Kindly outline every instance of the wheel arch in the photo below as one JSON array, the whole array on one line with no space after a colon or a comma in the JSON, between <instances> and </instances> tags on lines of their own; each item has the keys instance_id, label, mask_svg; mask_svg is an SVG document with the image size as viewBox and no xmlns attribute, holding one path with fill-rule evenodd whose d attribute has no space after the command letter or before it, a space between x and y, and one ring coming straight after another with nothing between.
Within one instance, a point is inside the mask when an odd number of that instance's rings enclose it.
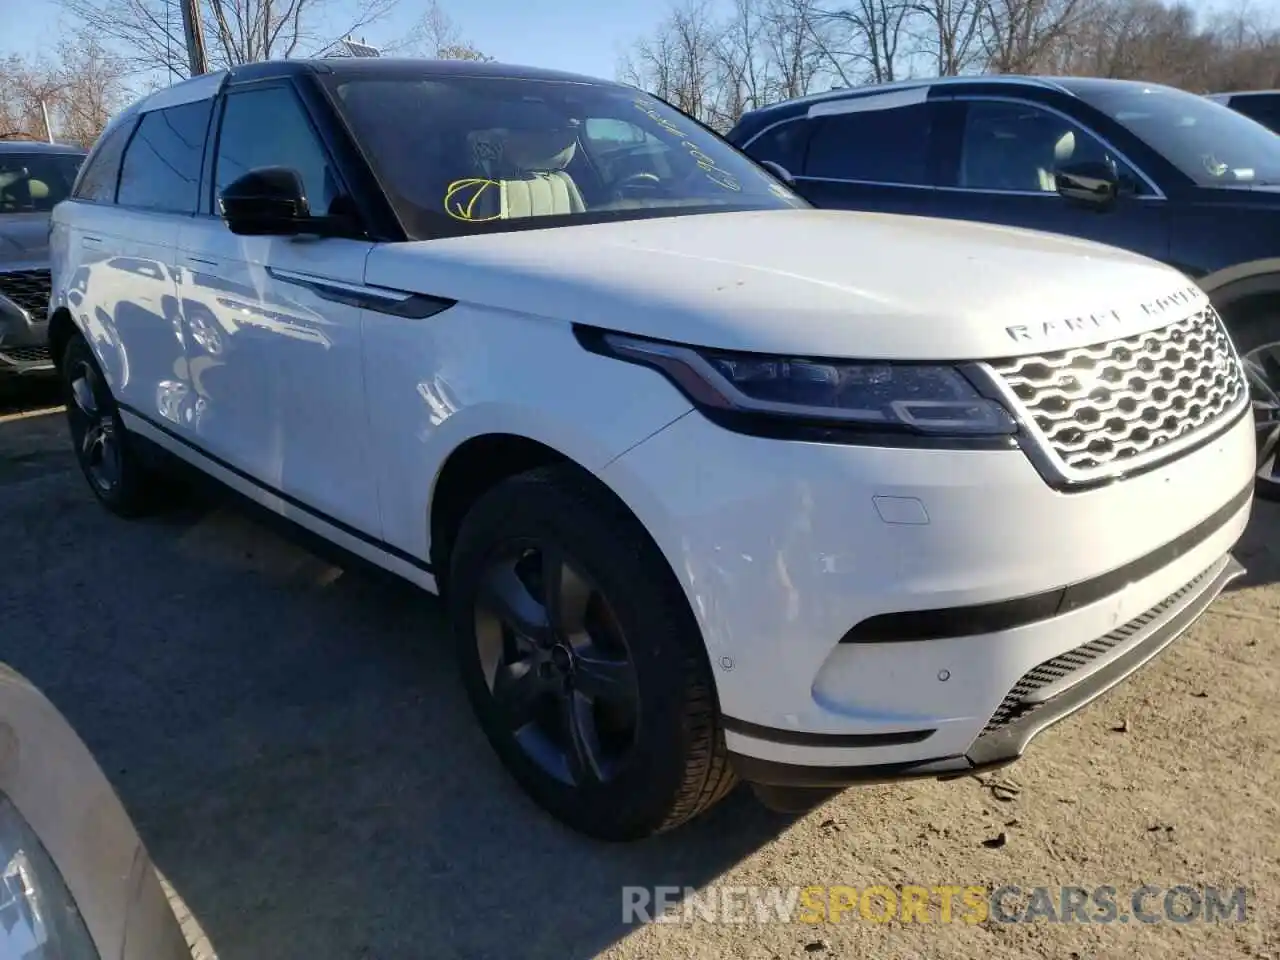
<instances>
[{"instance_id":1,"label":"wheel arch","mask_svg":"<svg viewBox=\"0 0 1280 960\"><path fill-rule=\"evenodd\" d=\"M66 306L60 306L51 315L48 328L48 343L51 357L56 369L60 372L67 346L73 336L79 331L70 311Z\"/></svg>"},{"instance_id":2,"label":"wheel arch","mask_svg":"<svg viewBox=\"0 0 1280 960\"><path fill-rule=\"evenodd\" d=\"M572 470L627 511L649 538L653 538L635 510L620 493L580 460L558 448L523 434L507 432L490 432L469 437L453 449L444 460L432 485L429 503L429 557L439 587L444 590L452 547L463 520L469 510L484 494L502 481L528 471L550 466L562 466ZM653 545L659 556L665 556L655 541Z\"/></svg>"},{"instance_id":3,"label":"wheel arch","mask_svg":"<svg viewBox=\"0 0 1280 960\"><path fill-rule=\"evenodd\" d=\"M1271 258L1229 267L1201 278L1198 283L1208 296L1216 309L1230 322L1228 314L1240 314L1242 308L1249 304L1280 298L1280 258Z\"/></svg>"}]
</instances>

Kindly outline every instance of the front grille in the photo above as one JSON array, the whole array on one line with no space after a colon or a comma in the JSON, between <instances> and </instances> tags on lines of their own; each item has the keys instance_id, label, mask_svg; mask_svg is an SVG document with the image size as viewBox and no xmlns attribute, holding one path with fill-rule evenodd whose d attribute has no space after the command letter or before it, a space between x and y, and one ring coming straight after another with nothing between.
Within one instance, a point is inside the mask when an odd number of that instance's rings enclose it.
<instances>
[{"instance_id":1,"label":"front grille","mask_svg":"<svg viewBox=\"0 0 1280 960\"><path fill-rule=\"evenodd\" d=\"M1177 591L1137 617L1103 636L1035 666L1020 678L998 706L984 728L983 734L991 733L1029 714L1041 704L1026 702L1025 698L1032 693L1065 677L1132 638L1160 616L1173 608L1204 583L1211 571L1207 569Z\"/></svg>"},{"instance_id":2,"label":"front grille","mask_svg":"<svg viewBox=\"0 0 1280 960\"><path fill-rule=\"evenodd\" d=\"M46 364L51 362L51 353L48 346L22 346L0 347L0 358L12 364Z\"/></svg>"},{"instance_id":3,"label":"front grille","mask_svg":"<svg viewBox=\"0 0 1280 960\"><path fill-rule=\"evenodd\" d=\"M993 361L991 366L1002 377L1044 437L1044 444L1069 471L1083 476L1108 471L1209 426L1243 401L1248 391L1223 325L1212 308L1208 308L1160 329L1093 346L1073 348L1052 353Z\"/></svg>"},{"instance_id":4,"label":"front grille","mask_svg":"<svg viewBox=\"0 0 1280 960\"><path fill-rule=\"evenodd\" d=\"M0 272L0 294L12 301L27 312L33 320L43 321L46 317L51 289L51 278L49 269Z\"/></svg>"}]
</instances>

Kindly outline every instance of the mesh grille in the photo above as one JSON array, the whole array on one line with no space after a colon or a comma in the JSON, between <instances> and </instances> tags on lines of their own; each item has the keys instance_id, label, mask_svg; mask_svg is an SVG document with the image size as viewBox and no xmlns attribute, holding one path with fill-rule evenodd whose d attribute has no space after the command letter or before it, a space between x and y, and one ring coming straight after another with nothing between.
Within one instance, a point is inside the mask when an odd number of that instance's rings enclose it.
<instances>
[{"instance_id":1,"label":"mesh grille","mask_svg":"<svg viewBox=\"0 0 1280 960\"><path fill-rule=\"evenodd\" d=\"M1176 606L1190 593L1203 583L1210 572L1206 570L1181 588L1139 616L1101 637L1040 664L1034 667L1020 678L1002 701L984 728L983 733L991 733L1032 712L1039 704L1025 702L1024 697L1065 677L1130 639L1167 611Z\"/></svg>"},{"instance_id":2,"label":"mesh grille","mask_svg":"<svg viewBox=\"0 0 1280 960\"><path fill-rule=\"evenodd\" d=\"M51 363L51 353L47 346L34 345L30 346L4 347L0 349L0 357L10 363L17 364Z\"/></svg>"},{"instance_id":3,"label":"mesh grille","mask_svg":"<svg viewBox=\"0 0 1280 960\"><path fill-rule=\"evenodd\" d=\"M51 285L50 271L46 269L6 272L0 272L0 295L9 299L26 311L33 320L44 320L47 314Z\"/></svg>"},{"instance_id":4,"label":"mesh grille","mask_svg":"<svg viewBox=\"0 0 1280 960\"><path fill-rule=\"evenodd\" d=\"M1248 391L1223 325L1211 307L1160 329L1089 347L1074 348L1046 354L994 361L991 366L1006 382L1045 437L1049 448L1071 471L1088 474L1111 468L1207 427L1241 402Z\"/></svg>"}]
</instances>

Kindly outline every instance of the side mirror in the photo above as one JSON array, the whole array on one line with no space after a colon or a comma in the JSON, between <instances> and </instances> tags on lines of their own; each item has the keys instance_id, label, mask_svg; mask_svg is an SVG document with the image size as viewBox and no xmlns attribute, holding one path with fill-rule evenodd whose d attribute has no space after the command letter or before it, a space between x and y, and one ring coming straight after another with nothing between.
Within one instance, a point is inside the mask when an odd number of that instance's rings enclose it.
<instances>
[{"instance_id":1,"label":"side mirror","mask_svg":"<svg viewBox=\"0 0 1280 960\"><path fill-rule=\"evenodd\" d=\"M1120 192L1119 176L1114 164L1106 161L1080 161L1064 164L1055 171L1055 190L1064 198L1099 208L1106 208L1114 204Z\"/></svg>"},{"instance_id":2,"label":"side mirror","mask_svg":"<svg viewBox=\"0 0 1280 960\"><path fill-rule=\"evenodd\" d=\"M769 160L760 161L760 165L766 168L781 180L789 186L795 187L795 178L787 169L780 164Z\"/></svg>"},{"instance_id":3,"label":"side mirror","mask_svg":"<svg viewBox=\"0 0 1280 960\"><path fill-rule=\"evenodd\" d=\"M238 235L266 235L289 236L306 233L329 234L340 232L338 219L330 217L313 217L302 180L297 171L284 167L273 166L253 169L226 186L218 197L221 213L231 231Z\"/></svg>"}]
</instances>

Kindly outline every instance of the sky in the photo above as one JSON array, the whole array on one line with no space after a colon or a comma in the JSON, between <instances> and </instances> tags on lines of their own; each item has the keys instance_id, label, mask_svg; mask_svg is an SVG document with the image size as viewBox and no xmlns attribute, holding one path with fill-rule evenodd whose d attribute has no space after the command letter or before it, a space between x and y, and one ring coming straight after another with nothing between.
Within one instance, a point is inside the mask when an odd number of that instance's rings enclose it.
<instances>
[{"instance_id":1,"label":"sky","mask_svg":"<svg viewBox=\"0 0 1280 960\"><path fill-rule=\"evenodd\" d=\"M620 56L635 39L650 32L669 8L665 0L442 0L441 6L457 26L461 35L487 54L503 62L555 68L613 79ZM0 9L14 14L21 5L21 16L3 16L4 28L0 35L0 54L37 54L57 36L60 27L72 25L56 0L0 0ZM397 8L389 18L363 31L365 41L376 46L404 36L425 7L423 0L400 0ZM351 11L353 0L326 0L330 30L342 30L342 10Z\"/></svg>"},{"instance_id":2,"label":"sky","mask_svg":"<svg viewBox=\"0 0 1280 960\"><path fill-rule=\"evenodd\" d=\"M673 6L672 0L441 0L441 7L455 23L462 38L502 62L560 69L605 78L615 78L619 59L638 38L649 35ZM54 44L60 28L74 26L56 0L0 0L0 12L7 12L0 35L0 54L35 55ZM363 40L375 46L384 46L404 37L423 13L426 0L400 0L392 15L363 31ZM1280 0L1190 0L1190 4L1204 14L1245 5L1280 17ZM328 11L320 31L335 34L343 29L357 0L314 0Z\"/></svg>"}]
</instances>

